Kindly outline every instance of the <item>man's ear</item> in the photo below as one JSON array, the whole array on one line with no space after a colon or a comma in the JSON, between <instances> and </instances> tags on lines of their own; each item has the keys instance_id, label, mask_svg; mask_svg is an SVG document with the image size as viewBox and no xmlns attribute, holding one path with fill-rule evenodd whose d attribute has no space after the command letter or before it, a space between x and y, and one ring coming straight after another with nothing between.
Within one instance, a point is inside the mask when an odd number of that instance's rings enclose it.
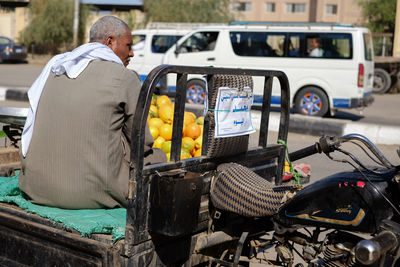
<instances>
[{"instance_id":1,"label":"man's ear","mask_svg":"<svg viewBox=\"0 0 400 267\"><path fill-rule=\"evenodd\" d=\"M105 45L111 48L114 41L114 38L112 36L108 36L104 42L104 46Z\"/></svg>"}]
</instances>

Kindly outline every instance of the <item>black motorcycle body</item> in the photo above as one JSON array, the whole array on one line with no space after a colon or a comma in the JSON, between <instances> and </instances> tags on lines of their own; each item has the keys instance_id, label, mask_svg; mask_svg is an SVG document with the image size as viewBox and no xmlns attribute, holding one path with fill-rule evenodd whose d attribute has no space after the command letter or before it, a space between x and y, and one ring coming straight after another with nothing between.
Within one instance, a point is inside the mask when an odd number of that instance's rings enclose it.
<instances>
[{"instance_id":1,"label":"black motorcycle body","mask_svg":"<svg viewBox=\"0 0 400 267\"><path fill-rule=\"evenodd\" d=\"M376 174L377 173L344 172L338 173L316 182L306 187L297 193L296 196L284 205L274 219L281 224L289 226L295 224L339 229L344 230L371 233L376 233L382 220L392 218L393 214L393 209L382 196L382 194L398 204L400 194L399 185L392 180L397 173L393 170ZM364 179L366 174L373 184L369 183Z\"/></svg>"}]
</instances>

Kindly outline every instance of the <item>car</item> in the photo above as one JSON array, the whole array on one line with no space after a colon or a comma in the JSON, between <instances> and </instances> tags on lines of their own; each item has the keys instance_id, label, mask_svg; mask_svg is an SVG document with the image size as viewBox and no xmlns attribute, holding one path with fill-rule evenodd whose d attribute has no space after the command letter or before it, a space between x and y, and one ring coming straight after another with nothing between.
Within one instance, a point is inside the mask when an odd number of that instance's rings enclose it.
<instances>
[{"instance_id":1,"label":"car","mask_svg":"<svg viewBox=\"0 0 400 267\"><path fill-rule=\"evenodd\" d=\"M25 62L27 57L27 53L26 49L23 45L17 44L15 42L8 38L3 36L0 36L0 62L9 61L16 61Z\"/></svg>"}]
</instances>

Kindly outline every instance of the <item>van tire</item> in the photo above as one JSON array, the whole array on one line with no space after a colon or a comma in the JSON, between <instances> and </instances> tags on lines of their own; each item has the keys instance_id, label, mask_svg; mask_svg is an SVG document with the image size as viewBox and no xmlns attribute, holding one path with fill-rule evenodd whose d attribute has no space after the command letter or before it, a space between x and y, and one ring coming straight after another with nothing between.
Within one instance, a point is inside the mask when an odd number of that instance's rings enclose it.
<instances>
[{"instance_id":1,"label":"van tire","mask_svg":"<svg viewBox=\"0 0 400 267\"><path fill-rule=\"evenodd\" d=\"M296 112L305 115L322 117L328 112L329 108L329 103L328 98L324 92L320 89L316 87L309 86L304 88L300 90L296 96L295 101L295 108Z\"/></svg>"},{"instance_id":2,"label":"van tire","mask_svg":"<svg viewBox=\"0 0 400 267\"><path fill-rule=\"evenodd\" d=\"M382 94L386 93L389 89L391 84L391 78L389 74L386 70L380 68L376 68L375 67L374 72L373 92L373 93L378 94Z\"/></svg>"},{"instance_id":3,"label":"van tire","mask_svg":"<svg viewBox=\"0 0 400 267\"><path fill-rule=\"evenodd\" d=\"M187 83L187 88L186 101L187 103L198 104L204 104L204 99L206 95L206 83L202 80L195 79L197 80L192 80Z\"/></svg>"}]
</instances>

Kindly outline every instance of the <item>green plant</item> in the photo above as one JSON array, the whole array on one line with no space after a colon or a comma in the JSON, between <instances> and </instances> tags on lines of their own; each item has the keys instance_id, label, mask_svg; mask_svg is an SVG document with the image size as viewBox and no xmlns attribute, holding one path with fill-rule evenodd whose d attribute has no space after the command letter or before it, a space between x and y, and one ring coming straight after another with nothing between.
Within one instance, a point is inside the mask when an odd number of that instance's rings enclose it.
<instances>
[{"instance_id":1,"label":"green plant","mask_svg":"<svg viewBox=\"0 0 400 267\"><path fill-rule=\"evenodd\" d=\"M225 23L230 21L232 17L229 11L229 0L144 0L143 4L146 15L146 21L169 22L205 23Z\"/></svg>"},{"instance_id":2,"label":"green plant","mask_svg":"<svg viewBox=\"0 0 400 267\"><path fill-rule=\"evenodd\" d=\"M55 54L63 50L71 49L73 38L74 0L31 0L29 6L29 10L31 18L31 22L21 33L19 38L29 49L33 43L35 46L35 52L40 53L48 53ZM79 21L78 42L82 43L84 39L84 34L90 7L81 3L79 11Z\"/></svg>"}]
</instances>

